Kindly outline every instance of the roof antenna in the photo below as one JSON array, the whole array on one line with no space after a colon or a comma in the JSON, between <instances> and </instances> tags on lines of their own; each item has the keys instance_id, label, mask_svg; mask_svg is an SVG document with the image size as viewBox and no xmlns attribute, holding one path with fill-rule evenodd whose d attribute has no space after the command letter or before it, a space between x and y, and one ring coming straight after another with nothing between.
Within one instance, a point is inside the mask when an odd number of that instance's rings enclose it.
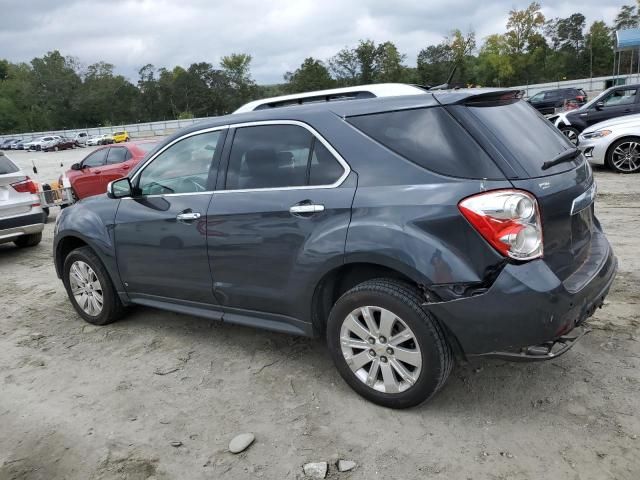
<instances>
[{"instance_id":1,"label":"roof antenna","mask_svg":"<svg viewBox=\"0 0 640 480\"><path fill-rule=\"evenodd\" d=\"M445 90L450 88L450 84L457 69L457 63L455 63L445 83L435 86L429 89L429 91L441 90Z\"/></svg>"}]
</instances>

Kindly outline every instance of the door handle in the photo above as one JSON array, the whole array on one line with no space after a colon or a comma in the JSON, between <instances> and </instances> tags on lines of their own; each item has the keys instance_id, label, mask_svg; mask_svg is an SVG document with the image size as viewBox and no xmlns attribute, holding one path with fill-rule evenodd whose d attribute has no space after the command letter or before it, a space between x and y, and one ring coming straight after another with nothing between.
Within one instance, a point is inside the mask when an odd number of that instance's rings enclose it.
<instances>
[{"instance_id":1,"label":"door handle","mask_svg":"<svg viewBox=\"0 0 640 480\"><path fill-rule=\"evenodd\" d=\"M296 214L315 213L324 211L325 207L321 204L303 204L291 206L289 210L291 214Z\"/></svg>"},{"instance_id":2,"label":"door handle","mask_svg":"<svg viewBox=\"0 0 640 480\"><path fill-rule=\"evenodd\" d=\"M190 221L197 220L201 218L201 214L197 212L184 212L186 213L181 213L177 215L176 219L179 221Z\"/></svg>"},{"instance_id":3,"label":"door handle","mask_svg":"<svg viewBox=\"0 0 640 480\"><path fill-rule=\"evenodd\" d=\"M126 170L130 168L130 166L125 164L125 165L122 166L123 169Z\"/></svg>"},{"instance_id":4,"label":"door handle","mask_svg":"<svg viewBox=\"0 0 640 480\"><path fill-rule=\"evenodd\" d=\"M99 174L102 172L99 170L93 170L93 173L95 174Z\"/></svg>"}]
</instances>

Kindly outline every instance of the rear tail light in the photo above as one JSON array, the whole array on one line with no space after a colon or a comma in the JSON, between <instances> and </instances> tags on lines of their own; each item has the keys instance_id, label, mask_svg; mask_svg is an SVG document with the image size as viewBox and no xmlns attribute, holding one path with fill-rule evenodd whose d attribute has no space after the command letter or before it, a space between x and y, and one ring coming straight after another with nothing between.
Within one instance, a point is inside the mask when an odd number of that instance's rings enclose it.
<instances>
[{"instance_id":1,"label":"rear tail light","mask_svg":"<svg viewBox=\"0 0 640 480\"><path fill-rule=\"evenodd\" d=\"M26 193L37 194L37 187L35 183L27 176L24 180L11 184L12 187L18 192L22 193Z\"/></svg>"},{"instance_id":2,"label":"rear tail light","mask_svg":"<svg viewBox=\"0 0 640 480\"><path fill-rule=\"evenodd\" d=\"M542 226L537 201L530 193L519 190L494 190L466 198L459 203L458 207L462 214L481 235L499 252L503 255L518 260L529 260L541 257L543 253L543 245Z\"/></svg>"}]
</instances>

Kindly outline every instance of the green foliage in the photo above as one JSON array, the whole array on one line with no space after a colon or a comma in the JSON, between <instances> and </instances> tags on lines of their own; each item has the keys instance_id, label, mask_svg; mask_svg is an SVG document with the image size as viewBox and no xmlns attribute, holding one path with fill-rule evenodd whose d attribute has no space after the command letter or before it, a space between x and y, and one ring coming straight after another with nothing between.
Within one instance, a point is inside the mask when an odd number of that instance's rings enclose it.
<instances>
[{"instance_id":1,"label":"green foliage","mask_svg":"<svg viewBox=\"0 0 640 480\"><path fill-rule=\"evenodd\" d=\"M452 82L457 85L502 86L527 84L611 74L613 65L614 30L640 26L640 12L637 4L622 6L612 26L597 20L587 27L584 15L578 12L563 18L545 19L539 3L533 2L523 9L511 9L503 32L490 35L477 44L474 32L455 29L439 43L425 46L419 53L415 65L408 67L406 55L391 41L379 43L366 39L351 47L345 47L326 61L311 57L306 58L297 69L284 75L284 83L275 85L257 85L251 75L252 56L241 52L221 57L219 65L203 62L169 68L148 64L141 67L135 83L114 73L115 65L98 61L82 69L75 58L65 56L55 50L26 63L14 63L0 59L0 134L121 124L145 121L220 115L230 113L242 104L254 99L342 86L384 82L398 82L436 85L444 83L455 70ZM622 52L620 61L625 71L629 68L631 52ZM633 71L637 70L638 55L634 55Z\"/></svg>"}]
</instances>

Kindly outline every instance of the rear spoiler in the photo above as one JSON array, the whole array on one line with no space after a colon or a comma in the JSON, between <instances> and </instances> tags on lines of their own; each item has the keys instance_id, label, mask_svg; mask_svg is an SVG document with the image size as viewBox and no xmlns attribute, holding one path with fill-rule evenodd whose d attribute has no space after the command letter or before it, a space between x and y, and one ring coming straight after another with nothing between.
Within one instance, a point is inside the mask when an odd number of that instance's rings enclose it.
<instances>
[{"instance_id":1,"label":"rear spoiler","mask_svg":"<svg viewBox=\"0 0 640 480\"><path fill-rule=\"evenodd\" d=\"M459 103L471 106L480 106L503 105L513 103L523 98L525 92L522 90L501 90L497 91L488 92L470 96L457 103Z\"/></svg>"}]
</instances>

